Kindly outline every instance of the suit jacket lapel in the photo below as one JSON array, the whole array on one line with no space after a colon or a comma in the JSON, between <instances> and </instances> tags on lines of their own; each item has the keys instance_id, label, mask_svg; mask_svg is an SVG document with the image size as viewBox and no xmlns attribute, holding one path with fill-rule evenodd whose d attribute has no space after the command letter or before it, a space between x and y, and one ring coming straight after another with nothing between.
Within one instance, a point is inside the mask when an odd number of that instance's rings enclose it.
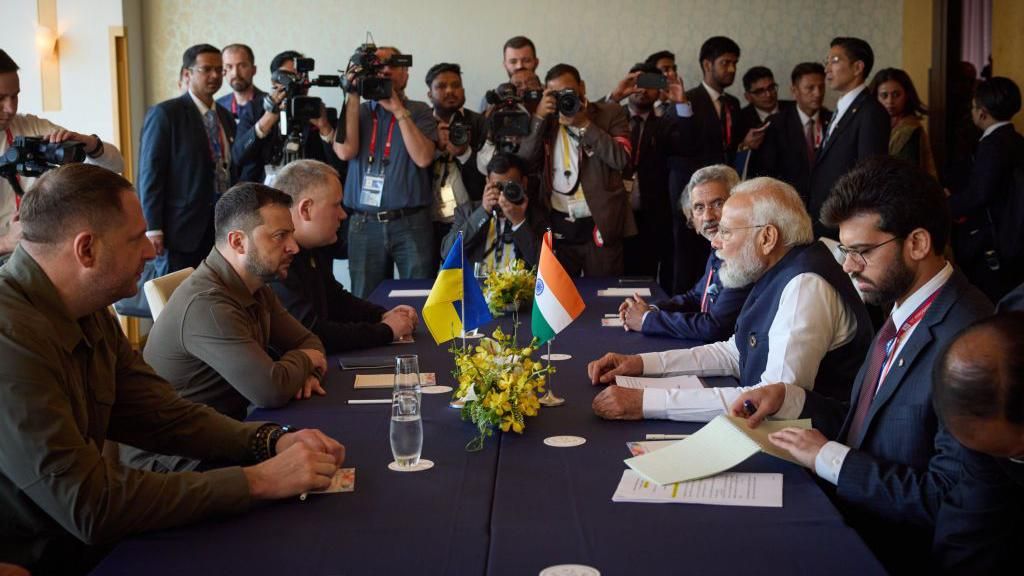
<instances>
[{"instance_id":1,"label":"suit jacket lapel","mask_svg":"<svg viewBox=\"0 0 1024 576\"><path fill-rule=\"evenodd\" d=\"M914 367L917 358L935 339L935 326L941 323L960 296L961 288L955 273L942 288L922 320L893 361L887 376L872 403L862 427L862 437L856 440L856 446L860 445L864 434L870 427L875 416L892 397L903 382L910 369ZM919 367L930 372L931 366Z\"/></svg>"},{"instance_id":2,"label":"suit jacket lapel","mask_svg":"<svg viewBox=\"0 0 1024 576\"><path fill-rule=\"evenodd\" d=\"M855 116L861 107L865 98L871 96L866 88L854 100L839 120L837 125L831 135L827 137L824 144L817 154L818 159L822 158L831 147L833 143L840 135L852 122ZM828 131L829 126L826 126L826 136ZM830 118L834 118L834 113Z\"/></svg>"}]
</instances>

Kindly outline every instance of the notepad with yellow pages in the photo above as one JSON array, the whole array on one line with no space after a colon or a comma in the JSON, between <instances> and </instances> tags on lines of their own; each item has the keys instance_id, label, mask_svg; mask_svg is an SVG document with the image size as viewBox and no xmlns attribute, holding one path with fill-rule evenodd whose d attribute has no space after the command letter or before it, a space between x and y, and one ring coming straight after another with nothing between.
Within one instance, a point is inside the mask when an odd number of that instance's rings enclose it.
<instances>
[{"instance_id":1,"label":"notepad with yellow pages","mask_svg":"<svg viewBox=\"0 0 1024 576\"><path fill-rule=\"evenodd\" d=\"M380 374L357 374L355 380L354 389L371 389L392 388L394 385L395 375L392 373L384 373ZM436 384L436 377L434 372L428 373L420 373L420 386L431 386Z\"/></svg>"},{"instance_id":2,"label":"notepad with yellow pages","mask_svg":"<svg viewBox=\"0 0 1024 576\"><path fill-rule=\"evenodd\" d=\"M749 429L745 419L726 415L719 415L694 434L665 448L625 460L627 465L649 481L662 485L708 477L727 471L760 451L796 463L788 452L774 446L768 439L768 434L788 427L811 428L811 419L784 421L764 421L757 429Z\"/></svg>"}]
</instances>

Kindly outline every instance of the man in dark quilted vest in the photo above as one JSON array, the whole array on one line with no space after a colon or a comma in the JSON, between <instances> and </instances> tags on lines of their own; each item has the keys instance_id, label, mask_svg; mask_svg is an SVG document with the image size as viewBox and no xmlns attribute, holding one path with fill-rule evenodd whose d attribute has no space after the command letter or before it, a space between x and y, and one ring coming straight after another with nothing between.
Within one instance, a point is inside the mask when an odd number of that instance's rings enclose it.
<instances>
[{"instance_id":1,"label":"man in dark quilted vest","mask_svg":"<svg viewBox=\"0 0 1024 576\"><path fill-rule=\"evenodd\" d=\"M830 251L823 244L814 241L811 220L794 188L771 178L758 178L739 184L723 207L719 228L711 244L722 261L720 276L726 288L754 284L737 320L735 333L730 339L693 348L632 355L609 353L587 366L593 384L612 384L618 375L656 376L671 372L707 376L730 376L739 380L739 387L688 389L631 389L612 385L594 399L595 414L608 419L663 418L686 421L708 421L720 414L746 389L764 384L783 382L842 401L848 399L853 380L871 343L872 327L860 297Z\"/></svg>"}]
</instances>

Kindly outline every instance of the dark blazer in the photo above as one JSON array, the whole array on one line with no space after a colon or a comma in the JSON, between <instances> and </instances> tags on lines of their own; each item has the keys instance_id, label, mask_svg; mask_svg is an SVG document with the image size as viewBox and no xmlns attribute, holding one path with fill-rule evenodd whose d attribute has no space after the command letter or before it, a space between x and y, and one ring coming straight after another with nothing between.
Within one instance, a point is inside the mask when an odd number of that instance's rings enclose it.
<instances>
[{"instance_id":1,"label":"dark blazer","mask_svg":"<svg viewBox=\"0 0 1024 576\"><path fill-rule=\"evenodd\" d=\"M757 175L768 176L785 181L794 187L805 201L810 195L810 182L812 165L806 153L806 139L799 112L796 106L790 106L782 109L773 117L771 126L766 131L765 140L756 157ZM819 119L823 130L831 118L833 112L823 107L819 112Z\"/></svg>"},{"instance_id":2,"label":"dark blazer","mask_svg":"<svg viewBox=\"0 0 1024 576\"><path fill-rule=\"evenodd\" d=\"M463 233L463 247L467 259L474 262L482 261L488 248L486 241L492 215L484 211L481 202L474 201L460 205L456 208L453 225L451 229L442 241L441 255L442 260L454 244L460 231ZM538 266L542 235L546 228L546 221L543 210L532 203L528 206L525 222L513 232L512 236L517 256L525 261L529 267Z\"/></svg>"},{"instance_id":3,"label":"dark blazer","mask_svg":"<svg viewBox=\"0 0 1024 576\"><path fill-rule=\"evenodd\" d=\"M586 111L591 123L582 139L583 154L580 178L588 206L606 245L616 245L626 237L635 235L637 231L628 196L623 185L623 171L627 169L630 161L629 148L630 128L626 111L619 104L590 102ZM535 166L542 166L541 200L549 205L552 192L552 155L559 126L557 115L543 120L536 119L530 135L522 140L519 154Z\"/></svg>"},{"instance_id":4,"label":"dark blazer","mask_svg":"<svg viewBox=\"0 0 1024 576\"><path fill-rule=\"evenodd\" d=\"M888 154L890 131L890 119L888 113L865 88L852 102L829 137L827 137L817 155L815 165L811 173L809 195L805 200L815 228L815 235L838 239L838 232L823 225L819 220L820 210L835 183L861 160L869 157Z\"/></svg>"},{"instance_id":5,"label":"dark blazer","mask_svg":"<svg viewBox=\"0 0 1024 576\"><path fill-rule=\"evenodd\" d=\"M638 252L627 252L627 258L632 257L637 271L653 275L654 269L659 271L659 282L665 290L671 292L674 275L673 219L682 217L678 203L672 203L669 187L670 166L668 159L695 152L695 144L690 135L692 128L692 119L674 115L657 117L652 111L647 118L635 150L630 151L637 164L628 169L623 176L628 180L636 174L639 187ZM632 263L626 262L627 274Z\"/></svg>"},{"instance_id":6,"label":"dark blazer","mask_svg":"<svg viewBox=\"0 0 1024 576\"><path fill-rule=\"evenodd\" d=\"M687 292L657 303L658 310L650 312L643 323L642 333L648 335L667 336L687 340L709 343L728 340L735 330L735 323L752 287L733 289L723 288L718 271L722 261L712 253L708 259L705 275ZM701 304L705 291L707 287L709 305L706 313L701 312ZM711 283L708 285L708 274L712 274Z\"/></svg>"},{"instance_id":7,"label":"dark blazer","mask_svg":"<svg viewBox=\"0 0 1024 576\"><path fill-rule=\"evenodd\" d=\"M948 574L996 574L1003 573L1018 560L1022 541L1021 522L1024 517L1024 464L1005 458L997 458L965 449L963 477L940 508L936 522L933 553L938 569Z\"/></svg>"},{"instance_id":8,"label":"dark blazer","mask_svg":"<svg viewBox=\"0 0 1024 576\"><path fill-rule=\"evenodd\" d=\"M344 351L387 345L394 340L392 329L381 321L385 308L354 296L335 279L333 269L333 245L316 249L302 250L296 254L285 279L275 279L269 283L280 301L290 314L321 339L328 355Z\"/></svg>"},{"instance_id":9,"label":"dark blazer","mask_svg":"<svg viewBox=\"0 0 1024 576\"><path fill-rule=\"evenodd\" d=\"M940 502L959 479L963 449L934 414L931 395L933 367L939 354L966 326L993 313L992 305L960 272L954 271L900 352L865 418L859 438L847 438L865 376L866 360L854 382L849 409L812 392L807 393L802 417L812 417L816 428L852 447L841 468L836 491L844 515L889 568L926 558L932 538L932 528ZM837 420L843 423L837 435L832 436Z\"/></svg>"},{"instance_id":10,"label":"dark blazer","mask_svg":"<svg viewBox=\"0 0 1024 576\"><path fill-rule=\"evenodd\" d=\"M216 198L214 168L209 142L201 116L189 93L153 106L146 115L141 135L137 189L149 230L163 230L166 249L182 252L193 252L201 248L200 244L207 228L212 228ZM215 104L219 120L231 148L235 139L235 122L229 111ZM232 165L232 184L237 179Z\"/></svg>"},{"instance_id":11,"label":"dark blazer","mask_svg":"<svg viewBox=\"0 0 1024 576\"><path fill-rule=\"evenodd\" d=\"M280 155L285 142L280 123L275 124L264 138L258 138L255 129L256 125L264 113L262 102L264 92L257 90L251 104L241 108L239 112L236 141L231 151L239 168L239 181L257 182L262 183L266 178L265 168L266 164L276 164L281 162ZM322 141L318 130L307 122L303 125L301 135L302 157L328 163L338 170L344 183L347 163L340 160L333 151L332 143Z\"/></svg>"},{"instance_id":12,"label":"dark blazer","mask_svg":"<svg viewBox=\"0 0 1024 576\"><path fill-rule=\"evenodd\" d=\"M718 164L732 165L737 145L736 132L740 109L739 100L724 92L723 102L729 107L731 116L734 120L733 138L729 147L724 142L720 120L710 95L702 84L686 92L693 113L687 137L692 142L691 147L685 154L670 159L669 185L671 205L677 208L683 190L694 172L703 167ZM672 292L683 292L700 277L709 252L709 246L705 239L688 227L682 215L678 215L673 221L674 251L674 269L675 275ZM675 110L671 108L669 114L675 115Z\"/></svg>"}]
</instances>

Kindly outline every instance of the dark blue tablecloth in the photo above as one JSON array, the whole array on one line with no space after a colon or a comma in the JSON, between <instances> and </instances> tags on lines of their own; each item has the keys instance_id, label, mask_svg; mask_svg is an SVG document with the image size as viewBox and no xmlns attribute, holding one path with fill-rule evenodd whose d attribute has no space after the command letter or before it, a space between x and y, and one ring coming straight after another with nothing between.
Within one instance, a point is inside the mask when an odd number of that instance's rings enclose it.
<instances>
[{"instance_id":1,"label":"dark blue tablecloth","mask_svg":"<svg viewBox=\"0 0 1024 576\"><path fill-rule=\"evenodd\" d=\"M691 432L699 426L672 422L606 422L594 417L589 404L598 391L587 382L585 364L606 351L635 352L680 347L682 343L599 326L602 314L616 311L620 298L597 298L596 290L616 285L614 281L585 279L577 283L588 307L583 316L555 339L553 351L572 354L572 360L558 363L553 390L568 401L563 406L543 409L537 417L528 419L525 434L497 433L481 452L468 453L463 448L476 429L447 407L448 395L424 395L424 456L437 464L428 472L404 474L389 471L389 405L348 405L349 398L389 398L390 390L353 390L354 372L338 370L333 358L327 382L328 396L294 402L280 410L259 410L250 417L321 429L347 445L347 465L357 468L355 493L311 497L305 502L292 499L260 505L245 515L136 537L120 544L93 574L478 574L511 575L534 574L554 564L577 563L598 567L602 574L733 573L744 571L785 574L882 574L881 567L804 469L763 455L748 460L738 470L784 473L784 505L782 509L614 503L610 502L629 455L624 444L652 432ZM413 344L349 353L345 357L419 353L421 370L436 372L440 383L450 384L452 363L446 345L436 346L422 326ZM425 298L386 298L391 289L430 288L431 281L388 281L371 298L389 307L402 303L421 308ZM558 434L580 435L588 440L581 448L561 449L544 446L543 438ZM521 340L530 338L528 309L522 317ZM497 321L509 330L509 318Z\"/></svg>"}]
</instances>

